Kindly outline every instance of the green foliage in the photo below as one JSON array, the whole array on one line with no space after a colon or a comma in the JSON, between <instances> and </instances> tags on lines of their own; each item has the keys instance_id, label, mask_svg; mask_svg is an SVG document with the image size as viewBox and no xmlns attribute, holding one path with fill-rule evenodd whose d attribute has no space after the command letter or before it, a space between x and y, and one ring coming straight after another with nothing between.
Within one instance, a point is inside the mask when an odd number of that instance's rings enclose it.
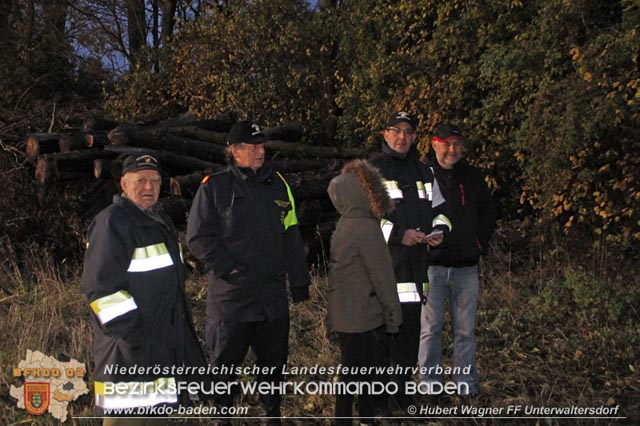
<instances>
[{"instance_id":1,"label":"green foliage","mask_svg":"<svg viewBox=\"0 0 640 426\"><path fill-rule=\"evenodd\" d=\"M178 107L167 90L166 74L156 74L147 69L138 67L130 73L123 76L121 81L115 85L115 90L111 93L105 93L104 107L114 119L124 121L149 121L170 117Z\"/></svg>"},{"instance_id":2,"label":"green foliage","mask_svg":"<svg viewBox=\"0 0 640 426\"><path fill-rule=\"evenodd\" d=\"M452 1L385 2L351 2L344 11L337 73L340 84L336 101L344 112L340 122L340 136L346 141L366 140L371 145L377 140L385 116L392 110L407 109L418 113L424 131L443 119L460 123L471 141L470 160L488 171L491 185L507 217L521 217L535 213L540 220L560 220L567 232L573 229L600 234L623 244L636 244L640 238L640 224L632 217L638 210L638 163L640 159L638 55L640 14L637 2L626 1L605 3L593 0L523 2L508 0L486 3Z\"/></svg>"},{"instance_id":3,"label":"green foliage","mask_svg":"<svg viewBox=\"0 0 640 426\"><path fill-rule=\"evenodd\" d=\"M160 58L160 72L134 68L108 96L107 108L118 120L160 119L188 109L204 119L230 110L270 126L295 121L304 123L309 141L378 148L385 116L400 108L414 112L420 119L419 143L423 152L429 149L429 132L441 119L459 123L470 141L468 159L485 170L505 218L532 218L544 226L551 222L560 224L565 234L617 244L620 248L633 251L639 247L640 170L640 87L638 46L640 42L640 5L637 0L522 1L500 0L489 2L450 0L324 2L315 12L302 0L233 0L216 4L191 22L179 21L175 36L166 43ZM22 89L7 88L7 93L18 99ZM21 69L9 69L12 74L22 75Z\"/></svg>"}]
</instances>

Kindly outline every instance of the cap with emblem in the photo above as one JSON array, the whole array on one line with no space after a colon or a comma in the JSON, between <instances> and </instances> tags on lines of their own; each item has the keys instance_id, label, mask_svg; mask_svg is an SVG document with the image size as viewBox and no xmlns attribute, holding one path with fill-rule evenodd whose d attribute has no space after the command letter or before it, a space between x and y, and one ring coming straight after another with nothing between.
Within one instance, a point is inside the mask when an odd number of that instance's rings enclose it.
<instances>
[{"instance_id":1,"label":"cap with emblem","mask_svg":"<svg viewBox=\"0 0 640 426\"><path fill-rule=\"evenodd\" d=\"M160 164L156 157L149 154L141 154L137 155L131 155L126 158L123 163L122 172L122 176L130 172L134 172L142 170L155 170L161 172Z\"/></svg>"},{"instance_id":2,"label":"cap with emblem","mask_svg":"<svg viewBox=\"0 0 640 426\"><path fill-rule=\"evenodd\" d=\"M246 121L238 121L231 129L227 135L227 144L230 145L242 143L253 144L261 144L269 140L269 136L265 135L257 124Z\"/></svg>"},{"instance_id":3,"label":"cap with emblem","mask_svg":"<svg viewBox=\"0 0 640 426\"><path fill-rule=\"evenodd\" d=\"M408 124L414 129L412 130L417 130L417 118L407 112L403 111L399 111L391 115L387 121L386 127L395 126L399 123L403 122Z\"/></svg>"}]
</instances>

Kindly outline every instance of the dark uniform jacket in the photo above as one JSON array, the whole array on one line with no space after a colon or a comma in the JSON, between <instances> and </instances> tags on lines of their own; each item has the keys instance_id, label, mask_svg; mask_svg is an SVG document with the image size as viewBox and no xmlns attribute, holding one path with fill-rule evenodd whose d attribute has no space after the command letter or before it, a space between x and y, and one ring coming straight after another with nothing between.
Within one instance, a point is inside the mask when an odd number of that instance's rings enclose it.
<instances>
[{"instance_id":1,"label":"dark uniform jacket","mask_svg":"<svg viewBox=\"0 0 640 426\"><path fill-rule=\"evenodd\" d=\"M430 160L443 195L447 200L453 228L447 238L442 245L431 250L430 257L431 264L450 267L458 267L471 266L476 265L481 254L485 254L496 225L497 210L488 187L481 172L476 168L463 161L458 162L452 169L445 169L440 166L433 155Z\"/></svg>"},{"instance_id":2,"label":"dark uniform jacket","mask_svg":"<svg viewBox=\"0 0 640 426\"><path fill-rule=\"evenodd\" d=\"M93 312L96 406L107 408L151 405L176 402L172 397L150 392L147 399L140 396L128 396L111 397L104 394L103 382L152 382L168 394L166 384L188 378L170 368L182 366L207 366L197 339L184 290L185 275L181 249L170 218L156 219L125 198L115 195L113 204L98 214L89 226L89 244L85 254L82 281L82 289L89 301Z\"/></svg>"},{"instance_id":3,"label":"dark uniform jacket","mask_svg":"<svg viewBox=\"0 0 640 426\"><path fill-rule=\"evenodd\" d=\"M310 280L302 239L298 228L294 202L288 186L282 177L266 166L254 173L251 169L240 169L235 166L230 166L204 179L196 195L189 216L187 231L187 243L192 253L210 269L207 304L209 320L219 321L245 322L277 319L288 315L288 301L286 287L287 273L293 301L307 299ZM235 268L240 272L230 274Z\"/></svg>"},{"instance_id":4,"label":"dark uniform jacket","mask_svg":"<svg viewBox=\"0 0 640 426\"><path fill-rule=\"evenodd\" d=\"M395 210L383 220L382 227L393 262L396 277L398 284L416 283L418 293L422 293L422 285L427 282L428 250L426 243L410 247L401 244L406 229L418 229L428 235L434 227L447 232L451 229L445 202L434 183L433 173L427 165L419 160L419 154L414 145L405 157L389 148L383 141L382 154L372 160L384 178L389 196L395 203ZM410 295L399 286L400 302L420 302L420 299Z\"/></svg>"},{"instance_id":5,"label":"dark uniform jacket","mask_svg":"<svg viewBox=\"0 0 640 426\"><path fill-rule=\"evenodd\" d=\"M380 218L392 205L378 172L365 161L355 160L347 165L341 174L332 180L327 189L333 204L341 216L331 239L328 303L328 317L331 328L337 332L350 333L359 333L369 331L385 325L388 332L397 333L402 320L402 313L396 290L396 282L390 256L380 226Z\"/></svg>"}]
</instances>

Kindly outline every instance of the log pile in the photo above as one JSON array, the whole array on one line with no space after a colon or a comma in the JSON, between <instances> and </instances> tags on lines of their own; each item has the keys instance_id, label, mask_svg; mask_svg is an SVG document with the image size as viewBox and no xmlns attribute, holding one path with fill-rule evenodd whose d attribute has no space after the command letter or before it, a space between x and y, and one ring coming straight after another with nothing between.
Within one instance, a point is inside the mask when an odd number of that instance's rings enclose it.
<instances>
[{"instance_id":1,"label":"log pile","mask_svg":"<svg viewBox=\"0 0 640 426\"><path fill-rule=\"evenodd\" d=\"M86 120L81 129L52 133L35 133L28 135L23 142L25 158L35 168L35 177L44 190L52 185L64 185L68 181L91 180L95 193L88 197L95 204L86 208L84 212L96 213L110 203L112 195L119 192L119 181L123 159L127 156L145 151L157 156L161 162L164 176L160 202L179 228L184 227L190 205L202 179L226 166L226 134L238 118L232 114L225 114L210 120L199 120L180 118L144 125L123 124L94 118ZM329 181L338 174L344 163L354 158L365 157L363 150L323 146L301 143L304 131L300 125L292 123L263 130L272 139L265 143L268 164L283 174L290 186L297 204L297 213L311 262L316 262L328 247L328 239L335 222L336 214L326 194Z\"/></svg>"}]
</instances>

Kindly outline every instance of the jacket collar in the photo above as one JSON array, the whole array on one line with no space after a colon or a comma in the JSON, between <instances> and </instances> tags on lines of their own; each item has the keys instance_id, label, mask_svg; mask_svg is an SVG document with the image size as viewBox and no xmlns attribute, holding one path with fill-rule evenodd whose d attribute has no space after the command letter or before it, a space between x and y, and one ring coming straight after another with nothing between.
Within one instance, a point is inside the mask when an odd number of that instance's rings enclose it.
<instances>
[{"instance_id":1,"label":"jacket collar","mask_svg":"<svg viewBox=\"0 0 640 426\"><path fill-rule=\"evenodd\" d=\"M384 140L382 143L382 153L392 158L400 161L404 161L412 159L419 157L417 148L415 143L411 146L407 154L402 154L390 148Z\"/></svg>"},{"instance_id":2,"label":"jacket collar","mask_svg":"<svg viewBox=\"0 0 640 426\"><path fill-rule=\"evenodd\" d=\"M163 216L161 213L161 209L159 203L156 203L151 211L147 211L138 206L125 196L123 195L113 195L113 203L123 208L128 211L131 215L137 216L142 220L149 220L160 223L168 227Z\"/></svg>"},{"instance_id":3,"label":"jacket collar","mask_svg":"<svg viewBox=\"0 0 640 426\"><path fill-rule=\"evenodd\" d=\"M249 180L250 181L262 182L271 183L274 172L269 166L264 166L254 172L251 168L238 167L234 164L230 166L231 172L237 177L243 181Z\"/></svg>"}]
</instances>

